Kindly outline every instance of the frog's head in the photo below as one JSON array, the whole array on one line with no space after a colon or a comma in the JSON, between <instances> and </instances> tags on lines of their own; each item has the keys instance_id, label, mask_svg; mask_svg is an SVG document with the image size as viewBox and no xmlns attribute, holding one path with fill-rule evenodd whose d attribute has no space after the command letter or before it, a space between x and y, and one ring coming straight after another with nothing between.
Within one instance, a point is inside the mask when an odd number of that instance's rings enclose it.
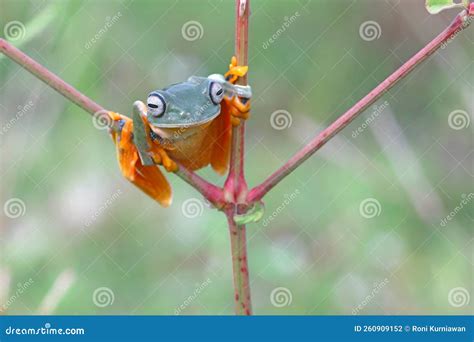
<instances>
[{"instance_id":1,"label":"frog's head","mask_svg":"<svg viewBox=\"0 0 474 342\"><path fill-rule=\"evenodd\" d=\"M174 128L186 126L194 126L203 124L212 120L220 113L220 104L224 96L224 90L220 81L212 78L198 77L194 76L189 78L186 82L175 84L161 90L154 91L149 94L147 100L147 120L154 128Z\"/></svg>"}]
</instances>

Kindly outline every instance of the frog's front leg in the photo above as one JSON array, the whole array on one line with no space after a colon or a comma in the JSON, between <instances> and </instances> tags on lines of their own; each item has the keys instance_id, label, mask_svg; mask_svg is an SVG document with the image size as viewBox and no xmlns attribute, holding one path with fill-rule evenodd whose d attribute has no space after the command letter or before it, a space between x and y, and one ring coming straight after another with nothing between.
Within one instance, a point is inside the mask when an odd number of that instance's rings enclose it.
<instances>
[{"instance_id":1,"label":"frog's front leg","mask_svg":"<svg viewBox=\"0 0 474 342\"><path fill-rule=\"evenodd\" d=\"M231 98L223 98L226 103L226 108L229 112L231 116L231 122L233 126L238 126L241 119L245 120L249 118L250 105L250 101L248 98L244 103L238 96L234 96ZM248 66L238 66L237 59L234 55L229 66L229 70L224 75L227 81L233 84L237 81L239 77L242 77L246 75L248 71Z\"/></svg>"},{"instance_id":2,"label":"frog's front leg","mask_svg":"<svg viewBox=\"0 0 474 342\"><path fill-rule=\"evenodd\" d=\"M147 120L145 108L146 108L145 104L140 101L136 101L133 106L133 120L134 124L133 137L134 142L137 147L143 165L161 165L169 172L174 172L178 170L178 166L168 155L165 148L151 138L152 134L150 126Z\"/></svg>"},{"instance_id":3,"label":"frog's front leg","mask_svg":"<svg viewBox=\"0 0 474 342\"><path fill-rule=\"evenodd\" d=\"M138 151L142 164L146 166L155 164L153 159L149 154L151 147L149 143L149 137L150 133L148 124L146 120L146 115L144 109L144 105L141 101L136 101L133 105L133 141Z\"/></svg>"}]
</instances>

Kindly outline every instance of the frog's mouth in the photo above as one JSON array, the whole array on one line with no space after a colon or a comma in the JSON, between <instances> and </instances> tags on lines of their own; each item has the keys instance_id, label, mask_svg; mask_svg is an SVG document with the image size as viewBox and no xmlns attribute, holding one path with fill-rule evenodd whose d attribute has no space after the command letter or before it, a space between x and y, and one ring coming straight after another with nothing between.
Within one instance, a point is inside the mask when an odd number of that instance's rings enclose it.
<instances>
[{"instance_id":1,"label":"frog's mouth","mask_svg":"<svg viewBox=\"0 0 474 342\"><path fill-rule=\"evenodd\" d=\"M179 129L183 127L190 128L203 125L211 121L217 117L220 113L220 106L216 106L216 109L211 113L204 113L198 116L191 111L185 113L187 114L183 117L183 112L168 111L163 116L156 120L153 120L152 125L158 128L175 129Z\"/></svg>"},{"instance_id":2,"label":"frog's mouth","mask_svg":"<svg viewBox=\"0 0 474 342\"><path fill-rule=\"evenodd\" d=\"M157 127L153 125L150 125L152 131L162 139L164 143L173 144L180 141L187 139L192 136L196 135L200 129L197 127L184 126L171 128L163 127Z\"/></svg>"}]
</instances>

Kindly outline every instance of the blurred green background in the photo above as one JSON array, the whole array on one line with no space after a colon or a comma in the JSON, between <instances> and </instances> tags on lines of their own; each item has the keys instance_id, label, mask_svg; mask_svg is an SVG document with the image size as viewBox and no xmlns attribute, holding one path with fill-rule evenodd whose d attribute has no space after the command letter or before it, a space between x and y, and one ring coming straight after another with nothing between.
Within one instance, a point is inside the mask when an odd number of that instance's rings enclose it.
<instances>
[{"instance_id":1,"label":"blurred green background","mask_svg":"<svg viewBox=\"0 0 474 342\"><path fill-rule=\"evenodd\" d=\"M473 237L473 125L474 28L470 27L450 42L350 125L267 196L264 220L248 226L251 283L255 314L472 314L474 246ZM1 165L1 190L0 301L6 314L233 314L233 294L230 247L225 216L206 207L200 195L177 177L169 176L175 194L172 206L164 210L120 176L113 145L106 131L95 129L90 116L8 59L0 55ZM251 1L249 80L254 92L252 116L247 125L246 175L250 186L258 184L314 136L403 63L449 24L459 10L454 9L431 17L424 8L424 0L296 1ZM234 11L233 1L78 1L0 0L0 27L5 38L10 22L21 22L19 36L10 30L10 42L105 107L128 115L134 100L144 100L149 91L184 80L189 76L224 72L233 53ZM223 179L206 168L198 173L222 185ZM19 199L19 214L8 212L11 199ZM191 24L198 35L184 29Z\"/></svg>"}]
</instances>

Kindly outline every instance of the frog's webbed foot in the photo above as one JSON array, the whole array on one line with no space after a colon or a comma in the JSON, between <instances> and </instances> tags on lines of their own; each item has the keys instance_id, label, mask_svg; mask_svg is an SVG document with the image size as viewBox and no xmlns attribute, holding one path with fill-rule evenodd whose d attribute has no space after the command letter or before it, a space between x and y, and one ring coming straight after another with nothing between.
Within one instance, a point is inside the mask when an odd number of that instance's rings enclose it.
<instances>
[{"instance_id":1,"label":"frog's webbed foot","mask_svg":"<svg viewBox=\"0 0 474 342\"><path fill-rule=\"evenodd\" d=\"M172 197L172 193L170 185L157 166L153 165L145 165L139 156L138 149L134 142L134 121L127 117L113 112L109 112L110 117L118 124L119 129L116 131L112 129L111 134L116 146L117 153L117 157L121 171L124 177L162 205L166 207L170 205Z\"/></svg>"},{"instance_id":2,"label":"frog's webbed foot","mask_svg":"<svg viewBox=\"0 0 474 342\"><path fill-rule=\"evenodd\" d=\"M118 113L109 112L111 119L118 124L118 130L111 130L110 132L116 146L117 153L117 157L121 171L124 177L133 182L135 177L135 165L138 158L136 146L134 145L132 137L133 123L131 119Z\"/></svg>"},{"instance_id":3,"label":"frog's webbed foot","mask_svg":"<svg viewBox=\"0 0 474 342\"><path fill-rule=\"evenodd\" d=\"M250 100L246 100L244 103L238 96L234 96L229 99L226 98L225 100L229 108L231 116L231 122L233 126L238 126L241 119L245 120L249 118L250 104ZM228 72L224 75L226 79L229 83L235 84L239 77L242 77L246 75L248 71L248 66L238 66L237 61L237 57L233 56L230 63Z\"/></svg>"},{"instance_id":4,"label":"frog's webbed foot","mask_svg":"<svg viewBox=\"0 0 474 342\"><path fill-rule=\"evenodd\" d=\"M244 120L248 119L250 110L250 100L245 103L242 102L242 101L239 97L235 96L233 98L229 99L225 99L230 109L229 109L231 116L231 122L233 126L237 126L240 124L240 120L243 119Z\"/></svg>"}]
</instances>

